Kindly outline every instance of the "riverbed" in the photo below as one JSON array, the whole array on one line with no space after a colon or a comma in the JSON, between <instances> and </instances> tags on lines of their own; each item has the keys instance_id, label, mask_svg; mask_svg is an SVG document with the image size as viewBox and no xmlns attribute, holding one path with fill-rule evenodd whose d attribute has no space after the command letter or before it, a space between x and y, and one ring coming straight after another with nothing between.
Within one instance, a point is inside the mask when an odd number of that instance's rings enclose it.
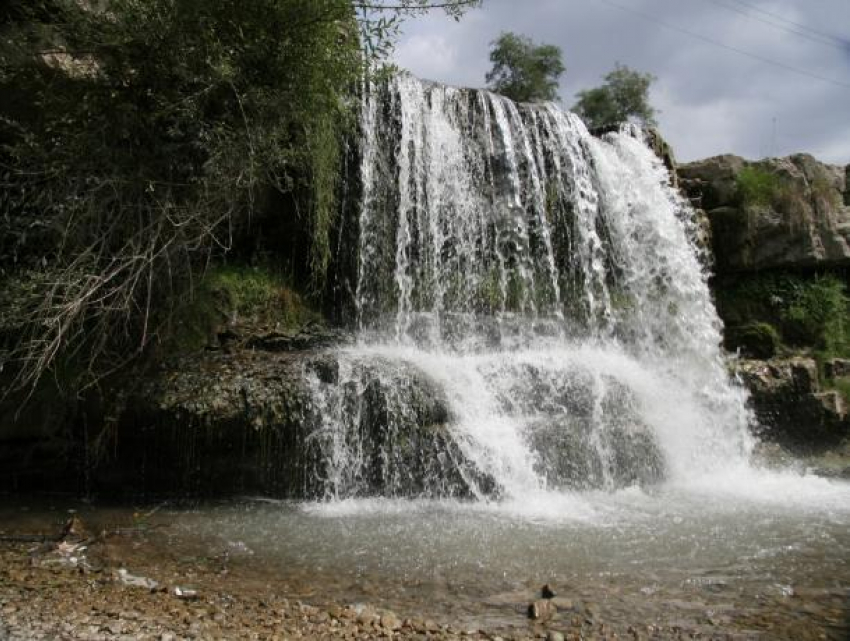
<instances>
[{"instance_id":1,"label":"riverbed","mask_svg":"<svg viewBox=\"0 0 850 641\"><path fill-rule=\"evenodd\" d=\"M55 532L72 513L101 537L81 553L89 567L64 561L46 544L5 544L0 577L1 622L25 603L42 603L43 624L58 611L88 612L95 594L140 595L153 602L148 617L156 622L150 639L164 633L207 638L193 617L170 620L175 605L235 623L233 628L217 627L224 639L252 632L265 639L272 635L341 638L343 628L329 628L331 621L344 622L346 607L354 624L365 608L367 627L348 630L356 638L383 634L379 613L390 613L399 623L392 636L428 635L533 638L555 632L578 638L705 638L847 639L850 620L850 484L790 473L758 473L721 484L579 493L544 492L524 499L483 502L370 499L301 503L251 497L204 503L166 502L135 507L88 504L66 499L6 500L0 512L2 533ZM527 610L546 583L555 591L556 615L544 621L528 621ZM237 613L282 600L297 614L276 624ZM175 595L175 588L198 592L196 598L230 604L228 608L200 607ZM64 638L122 638L121 626L98 628L90 637L70 631ZM126 584L119 572L156 581L159 592ZM321 613L319 627L300 608ZM367 620L374 610L378 626Z\"/></svg>"}]
</instances>

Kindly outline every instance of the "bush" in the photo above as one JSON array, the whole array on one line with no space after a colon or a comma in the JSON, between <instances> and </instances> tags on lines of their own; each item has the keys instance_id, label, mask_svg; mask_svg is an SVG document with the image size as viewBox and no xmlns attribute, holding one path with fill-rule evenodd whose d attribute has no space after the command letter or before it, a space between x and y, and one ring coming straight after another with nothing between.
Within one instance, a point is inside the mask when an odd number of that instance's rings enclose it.
<instances>
[{"instance_id":1,"label":"bush","mask_svg":"<svg viewBox=\"0 0 850 641\"><path fill-rule=\"evenodd\" d=\"M734 281L728 279L718 282L715 287L719 314L727 326L727 342L742 328L756 324L767 324L777 331L782 344L813 350L827 355L838 356L850 354L850 329L847 318L850 307L845 283L834 275L807 276L777 273L735 277Z\"/></svg>"},{"instance_id":2,"label":"bush","mask_svg":"<svg viewBox=\"0 0 850 641\"><path fill-rule=\"evenodd\" d=\"M322 283L329 259L328 234L332 223L345 126L352 121L350 90L357 85L363 68L353 7L348 0L109 0L103 4L66 0L13 0L0 19L0 218L0 278L36 280L45 284L26 299L16 299L16 316L2 321L22 328L15 342L0 345L0 363L20 372L18 384L33 383L63 357L75 358L88 385L140 355L152 339L165 333L173 309L182 305L207 264L219 262L240 236L248 236L255 214L269 192L293 193L299 202L283 216L297 217L313 241L307 251L317 289Z\"/></svg>"},{"instance_id":3,"label":"bush","mask_svg":"<svg viewBox=\"0 0 850 641\"><path fill-rule=\"evenodd\" d=\"M736 193L738 204L742 206L760 206L765 207L773 205L782 192L780 179L774 174L764 169L754 166L743 167L736 177Z\"/></svg>"},{"instance_id":4,"label":"bush","mask_svg":"<svg viewBox=\"0 0 850 641\"><path fill-rule=\"evenodd\" d=\"M845 354L850 348L850 337L847 324L848 302L844 284L833 276L824 276L794 288L787 308L783 310L784 331L790 342L803 345L810 345L829 354Z\"/></svg>"}]
</instances>

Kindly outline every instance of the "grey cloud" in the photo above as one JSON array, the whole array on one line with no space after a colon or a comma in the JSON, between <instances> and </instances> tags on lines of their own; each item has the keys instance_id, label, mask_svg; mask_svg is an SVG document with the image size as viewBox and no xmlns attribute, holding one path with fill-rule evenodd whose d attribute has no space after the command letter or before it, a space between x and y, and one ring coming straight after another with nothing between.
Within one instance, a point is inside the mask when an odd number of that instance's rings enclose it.
<instances>
[{"instance_id":1,"label":"grey cloud","mask_svg":"<svg viewBox=\"0 0 850 641\"><path fill-rule=\"evenodd\" d=\"M567 70L560 88L565 107L573 104L576 91L597 85L617 61L656 75L658 80L652 91L652 100L660 110L660 128L683 160L730 152L750 157L808 151L830 162L850 163L850 86L844 87L792 72L687 35L684 30L773 61L850 85L850 52L845 49L802 37L766 23L781 21L746 7L747 3L848 42L850 38L850 4L845 0L746 0L610 0L616 4L651 17L655 22L616 8L602 0L484 0L484 6L456 23L438 14L408 22L395 59L417 75L452 84L482 87L488 66L489 43L502 31L515 31L562 47ZM788 29L804 30L787 22Z\"/></svg>"}]
</instances>

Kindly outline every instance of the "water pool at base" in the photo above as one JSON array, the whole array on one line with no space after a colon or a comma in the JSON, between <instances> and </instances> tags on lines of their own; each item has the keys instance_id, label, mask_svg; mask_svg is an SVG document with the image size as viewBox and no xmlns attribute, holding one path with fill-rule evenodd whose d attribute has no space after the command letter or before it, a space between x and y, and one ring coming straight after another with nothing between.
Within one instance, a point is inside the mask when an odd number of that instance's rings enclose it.
<instances>
[{"instance_id":1,"label":"water pool at base","mask_svg":"<svg viewBox=\"0 0 850 641\"><path fill-rule=\"evenodd\" d=\"M522 625L524 610L546 582L557 589L563 616L598 616L616 628L656 622L714 634L731 629L766 638L795 638L819 638L811 632L844 639L850 610L850 484L790 474L748 472L736 481L688 488L538 495L523 501L481 503L369 499L303 504L254 499L172 514L169 535L184 545L200 546L206 555L226 552L257 574L314 600L378 605L410 616L423 613L438 619L480 626Z\"/></svg>"}]
</instances>

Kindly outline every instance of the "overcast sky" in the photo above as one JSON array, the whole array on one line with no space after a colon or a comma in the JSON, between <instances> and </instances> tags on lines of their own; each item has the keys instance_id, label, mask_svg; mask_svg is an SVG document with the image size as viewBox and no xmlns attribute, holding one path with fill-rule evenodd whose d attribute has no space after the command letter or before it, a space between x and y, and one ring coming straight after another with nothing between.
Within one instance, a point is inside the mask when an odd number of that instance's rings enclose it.
<instances>
[{"instance_id":1,"label":"overcast sky","mask_svg":"<svg viewBox=\"0 0 850 641\"><path fill-rule=\"evenodd\" d=\"M451 84L481 87L489 67L490 43L503 31L515 31L536 41L560 45L567 70L561 82L562 105L570 108L578 91L598 85L618 61L658 77L650 93L651 102L659 111L660 128L681 161L733 152L751 159L806 151L823 160L841 164L850 163L850 0L485 0L482 8L473 10L457 23L438 12L406 23L394 60L420 77Z\"/></svg>"}]
</instances>

